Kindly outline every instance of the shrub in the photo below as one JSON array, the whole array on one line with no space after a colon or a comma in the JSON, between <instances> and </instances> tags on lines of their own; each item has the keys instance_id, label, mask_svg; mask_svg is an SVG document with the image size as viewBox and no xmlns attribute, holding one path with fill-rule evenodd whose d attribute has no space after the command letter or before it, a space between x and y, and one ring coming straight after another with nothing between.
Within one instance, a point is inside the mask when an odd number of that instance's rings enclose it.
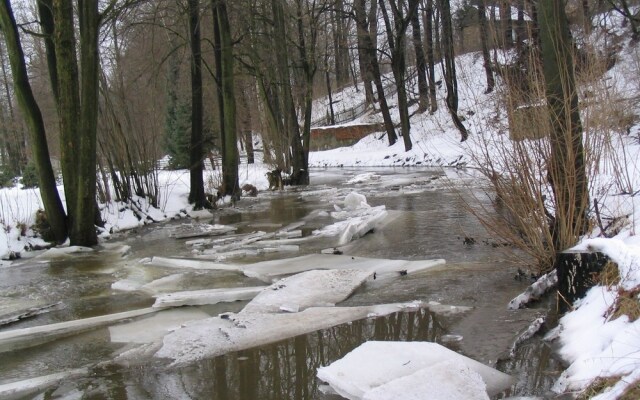
<instances>
[{"instance_id":1,"label":"shrub","mask_svg":"<svg viewBox=\"0 0 640 400\"><path fill-rule=\"evenodd\" d=\"M45 211L41 209L36 210L35 222L32 227L33 231L41 236L43 240L50 242L55 241L55 237L52 230Z\"/></svg>"},{"instance_id":2,"label":"shrub","mask_svg":"<svg viewBox=\"0 0 640 400\"><path fill-rule=\"evenodd\" d=\"M22 179L23 188L34 188L39 186L38 175L36 167L34 163L30 162L24 169Z\"/></svg>"}]
</instances>

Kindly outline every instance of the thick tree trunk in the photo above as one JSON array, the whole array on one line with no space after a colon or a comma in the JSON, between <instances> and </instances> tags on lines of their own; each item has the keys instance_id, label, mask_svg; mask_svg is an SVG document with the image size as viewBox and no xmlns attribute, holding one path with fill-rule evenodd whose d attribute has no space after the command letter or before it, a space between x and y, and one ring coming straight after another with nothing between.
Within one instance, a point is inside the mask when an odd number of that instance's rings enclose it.
<instances>
[{"instance_id":1,"label":"thick tree trunk","mask_svg":"<svg viewBox=\"0 0 640 400\"><path fill-rule=\"evenodd\" d=\"M3 0L0 4L0 25L4 34L11 66L15 91L19 106L29 127L32 155L37 167L39 179L40 191L46 214L56 241L60 243L64 242L68 236L66 217L60 197L57 190L55 176L51 165L46 137L45 127L40 109L35 99L30 85L17 27L9 0Z\"/></svg>"},{"instance_id":2,"label":"thick tree trunk","mask_svg":"<svg viewBox=\"0 0 640 400\"><path fill-rule=\"evenodd\" d=\"M85 0L79 2L78 9L79 17L81 82L80 87L80 129L78 141L77 171L76 206L70 238L73 245L92 246L97 244L97 236L95 227L96 221L96 140L98 113L99 61L98 41L99 27L98 0Z\"/></svg>"},{"instance_id":3,"label":"thick tree trunk","mask_svg":"<svg viewBox=\"0 0 640 400\"><path fill-rule=\"evenodd\" d=\"M203 108L202 85L202 66L201 43L200 23L199 0L189 0L189 23L191 58L191 113L190 160L189 168L190 172L190 190L188 199L190 203L194 204L194 210L211 207L205 196L203 174L203 161L204 157L203 146Z\"/></svg>"},{"instance_id":4,"label":"thick tree trunk","mask_svg":"<svg viewBox=\"0 0 640 400\"><path fill-rule=\"evenodd\" d=\"M566 2L553 0L540 0L539 5L539 21L547 104L550 115L552 130L550 134L551 152L548 168L548 176L553 189L556 209L552 228L555 250L561 251L575 244L588 227L588 217L589 197L580 117L577 92L574 75L573 47L570 36L569 28L564 8Z\"/></svg>"},{"instance_id":5,"label":"thick tree trunk","mask_svg":"<svg viewBox=\"0 0 640 400\"><path fill-rule=\"evenodd\" d=\"M241 192L239 187L238 164L239 158L237 146L236 119L236 109L234 89L234 71L233 46L229 21L227 11L226 0L218 0L216 9L220 40L220 47L221 85L223 105L224 112L221 118L224 122L224 130L222 134L224 137L224 147L222 164L223 180L223 188L222 195L228 195L235 199L239 199Z\"/></svg>"},{"instance_id":6,"label":"thick tree trunk","mask_svg":"<svg viewBox=\"0 0 640 400\"><path fill-rule=\"evenodd\" d=\"M316 70L314 53L315 45L315 27L310 28L314 31L311 36L311 43L306 42L304 30L304 17L302 7L302 0L298 0L297 3L298 50L299 49L300 62L304 76L304 81L305 87L303 103L304 115L304 122L302 134L302 150L303 154L302 167L305 172L301 179L303 184L309 184L308 162L310 147L312 109L313 101L313 84Z\"/></svg>"},{"instance_id":7,"label":"thick tree trunk","mask_svg":"<svg viewBox=\"0 0 640 400\"><path fill-rule=\"evenodd\" d=\"M70 237L74 236L73 228L76 224L76 220L77 178L77 162L80 149L78 148L79 138L80 101L79 94L79 80L76 56L76 43L74 29L73 2L66 0L53 0L53 11L55 24L54 39L56 58L56 68L58 79L58 101L57 105L60 133L60 139L61 167L63 176L70 231Z\"/></svg>"}]
</instances>

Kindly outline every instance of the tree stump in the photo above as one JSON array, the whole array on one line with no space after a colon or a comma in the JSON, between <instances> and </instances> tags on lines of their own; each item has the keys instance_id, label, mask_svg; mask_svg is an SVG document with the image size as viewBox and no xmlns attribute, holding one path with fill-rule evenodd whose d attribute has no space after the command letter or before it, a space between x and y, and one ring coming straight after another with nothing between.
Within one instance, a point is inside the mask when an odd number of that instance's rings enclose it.
<instances>
[{"instance_id":1,"label":"tree stump","mask_svg":"<svg viewBox=\"0 0 640 400\"><path fill-rule=\"evenodd\" d=\"M556 264L555 266L558 278L558 300L560 309L565 310L577 300L585 296L586 292L597 283L597 278L608 261L608 257L602 253L598 252L563 251L557 254Z\"/></svg>"}]
</instances>

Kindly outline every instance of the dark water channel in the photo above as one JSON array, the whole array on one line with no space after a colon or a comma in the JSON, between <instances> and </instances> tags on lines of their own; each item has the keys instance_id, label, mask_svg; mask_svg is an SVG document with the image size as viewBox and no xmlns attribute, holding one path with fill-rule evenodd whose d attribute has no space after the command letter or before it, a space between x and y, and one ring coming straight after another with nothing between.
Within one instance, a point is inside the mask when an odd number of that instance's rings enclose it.
<instances>
[{"instance_id":1,"label":"dark water channel","mask_svg":"<svg viewBox=\"0 0 640 400\"><path fill-rule=\"evenodd\" d=\"M305 237L333 221L325 212L333 211L333 204L352 190L365 195L370 206L385 205L390 217L376 231L340 248L345 255L412 260L443 258L448 261L444 267L383 282L368 283L341 305L352 306L420 300L473 308L468 312L448 317L421 310L362 320L286 340L266 346L220 356L180 368L169 368L164 360L153 359L131 368L107 362L127 347L111 342L108 328L101 328L20 350L0 352L0 385L87 366L90 372L35 391L23 398L124 399L203 399L340 399L337 395L324 394L322 384L315 377L315 370L340 358L367 340L435 341L516 377L515 384L505 395L544 395L562 367L538 337L524 343L512 358L506 357L516 335L539 315L547 314L549 303L528 310L508 311L505 305L528 285L513 279L517 268L469 212L466 202L490 204L473 178L457 178L471 185L461 193L452 189L442 170L388 169L333 169L312 172L313 185L305 189L261 194L257 199L243 199L236 209L216 212L210 222L236 226L237 232L270 231L304 220L302 230ZM0 326L0 332L148 307L155 301L147 291L118 291L110 285L129 276L147 283L177 273L174 269L144 266L138 260L154 256L191 257L193 249L169 235L192 221L182 220L127 232L112 240L116 244L90 255L69 256L53 261L27 260L0 269L0 317L3 309L52 304L52 311L10 325ZM256 281L232 272L183 270L178 285L165 288L169 291L257 285ZM298 253L249 256L229 261L244 263L314 253L336 245L334 237L304 241ZM240 302L188 308L211 316L240 310L245 303ZM345 184L348 179L365 172L375 172L378 178L358 184ZM116 250L119 243L132 247L126 255Z\"/></svg>"}]
</instances>

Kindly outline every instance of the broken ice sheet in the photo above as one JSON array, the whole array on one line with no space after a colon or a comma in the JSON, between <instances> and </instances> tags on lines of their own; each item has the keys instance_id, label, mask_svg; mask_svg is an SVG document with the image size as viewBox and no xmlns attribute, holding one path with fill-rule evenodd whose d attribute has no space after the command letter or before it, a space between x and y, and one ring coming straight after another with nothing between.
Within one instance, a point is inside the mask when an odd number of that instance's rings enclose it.
<instances>
[{"instance_id":1,"label":"broken ice sheet","mask_svg":"<svg viewBox=\"0 0 640 400\"><path fill-rule=\"evenodd\" d=\"M215 317L188 323L163 338L162 347L155 353L156 357L173 359L173 365L184 365L230 352L251 348L271 343L371 316L381 316L400 311L408 307L404 304L389 304L385 305L354 307L313 307L297 313L279 313L275 314L253 313L225 314L225 318Z\"/></svg>"},{"instance_id":2,"label":"broken ice sheet","mask_svg":"<svg viewBox=\"0 0 640 400\"><path fill-rule=\"evenodd\" d=\"M319 368L317 374L318 378L330 384L333 389L342 396L349 399L358 400L365 399L368 392L380 386L400 378L406 377L423 369L432 367L440 362L449 362L458 365L462 364L481 376L489 396L496 395L510 386L513 378L505 374L435 343L425 342L381 342L371 341L363 344L339 360L328 366ZM369 397L373 399L380 399L385 397Z\"/></svg>"},{"instance_id":3,"label":"broken ice sheet","mask_svg":"<svg viewBox=\"0 0 640 400\"><path fill-rule=\"evenodd\" d=\"M346 299L350 295L368 278L372 276L372 272L357 270L313 270L304 272L279 280L264 290L245 306L241 313L272 313L282 311L297 311L316 306L331 306Z\"/></svg>"},{"instance_id":4,"label":"broken ice sheet","mask_svg":"<svg viewBox=\"0 0 640 400\"><path fill-rule=\"evenodd\" d=\"M363 400L394 400L398 399L409 400L421 400L425 399L436 400L489 400L484 381L478 373L462 362L450 360L437 363L429 367L419 370L414 373L391 381L376 387L364 394Z\"/></svg>"},{"instance_id":5,"label":"broken ice sheet","mask_svg":"<svg viewBox=\"0 0 640 400\"><path fill-rule=\"evenodd\" d=\"M171 293L157 296L156 300L153 306L155 308L159 308L174 307L186 305L195 305L216 304L222 302L232 302L236 301L249 300L253 298L265 288L265 286L249 287L227 288L209 289L193 291L187 291Z\"/></svg>"},{"instance_id":6,"label":"broken ice sheet","mask_svg":"<svg viewBox=\"0 0 640 400\"><path fill-rule=\"evenodd\" d=\"M112 343L150 343L162 337L169 332L176 329L186 322L208 318L208 314L193 308L173 310L165 310L148 317L130 322L108 327Z\"/></svg>"},{"instance_id":7,"label":"broken ice sheet","mask_svg":"<svg viewBox=\"0 0 640 400\"><path fill-rule=\"evenodd\" d=\"M409 274L446 264L443 259L410 261L402 260L380 259L348 256L344 255L311 254L303 256L279 260L271 260L237 267L242 268L245 275L251 277L256 277L265 281L270 281L279 276L293 274L314 269L333 269L337 270L354 269L376 274L377 279L385 277Z\"/></svg>"}]
</instances>

